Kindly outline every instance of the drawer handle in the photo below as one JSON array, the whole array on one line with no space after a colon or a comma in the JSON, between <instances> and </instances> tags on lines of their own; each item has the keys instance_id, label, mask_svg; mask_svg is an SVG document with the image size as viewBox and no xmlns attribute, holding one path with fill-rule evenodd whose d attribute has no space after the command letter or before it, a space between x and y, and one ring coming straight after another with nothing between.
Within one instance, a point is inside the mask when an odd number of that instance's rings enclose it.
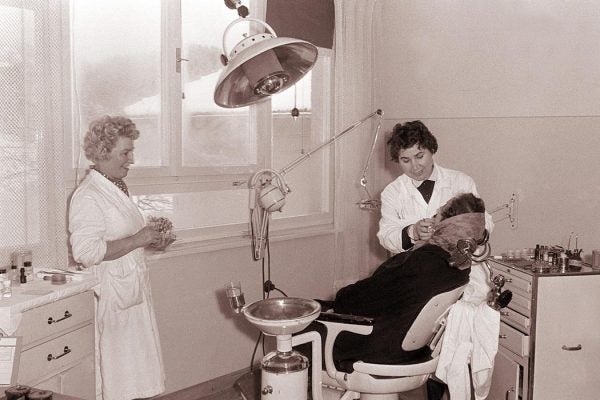
<instances>
[{"instance_id":1,"label":"drawer handle","mask_svg":"<svg viewBox=\"0 0 600 400\"><path fill-rule=\"evenodd\" d=\"M570 346L562 345L562 350L569 351L578 351L582 349L582 345L580 344L576 345L578 346Z\"/></svg>"},{"instance_id":2,"label":"drawer handle","mask_svg":"<svg viewBox=\"0 0 600 400\"><path fill-rule=\"evenodd\" d=\"M55 320L51 317L48 318L48 324L56 323L64 320L73 316L72 315L68 310L66 312L65 310L64 316L63 318L57 319Z\"/></svg>"},{"instance_id":3,"label":"drawer handle","mask_svg":"<svg viewBox=\"0 0 600 400\"><path fill-rule=\"evenodd\" d=\"M506 339L507 337L507 335L505 334L500 334L499 337L499 339Z\"/></svg>"},{"instance_id":4,"label":"drawer handle","mask_svg":"<svg viewBox=\"0 0 600 400\"><path fill-rule=\"evenodd\" d=\"M63 353L57 356L53 356L52 354L48 354L47 359L49 361L55 360L60 358L68 354L72 351L68 346L65 346L64 349Z\"/></svg>"}]
</instances>

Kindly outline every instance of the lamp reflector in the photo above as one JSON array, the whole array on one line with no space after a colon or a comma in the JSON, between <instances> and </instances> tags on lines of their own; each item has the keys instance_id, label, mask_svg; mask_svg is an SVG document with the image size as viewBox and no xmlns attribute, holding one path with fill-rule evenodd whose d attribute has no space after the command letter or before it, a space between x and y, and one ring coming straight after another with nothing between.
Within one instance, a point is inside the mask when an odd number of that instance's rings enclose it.
<instances>
[{"instance_id":1,"label":"lamp reflector","mask_svg":"<svg viewBox=\"0 0 600 400\"><path fill-rule=\"evenodd\" d=\"M312 69L317 59L318 50L315 46L308 42L298 39L272 36L267 34L260 34L246 38L231 51L232 56L219 78L215 89L214 98L215 103L222 107L233 108L247 106L267 99L270 95L281 92L293 85Z\"/></svg>"}]
</instances>

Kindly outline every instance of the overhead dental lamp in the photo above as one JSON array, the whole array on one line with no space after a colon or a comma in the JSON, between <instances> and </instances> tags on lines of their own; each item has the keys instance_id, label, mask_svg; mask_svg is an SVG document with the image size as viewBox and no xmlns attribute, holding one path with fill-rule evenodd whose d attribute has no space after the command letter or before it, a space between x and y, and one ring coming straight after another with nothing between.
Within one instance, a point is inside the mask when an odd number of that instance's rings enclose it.
<instances>
[{"instance_id":1,"label":"overhead dental lamp","mask_svg":"<svg viewBox=\"0 0 600 400\"><path fill-rule=\"evenodd\" d=\"M239 17L228 25L223 35L223 52L221 60L225 67L221 74L215 87L214 100L217 105L226 108L234 108L248 106L265 100L274 94L279 93L292 86L311 70L317 59L317 47L306 41L294 38L278 37L272 27L265 22L254 18L247 18L247 8L240 6L240 2L231 0L227 5L231 8L230 4L238 8ZM260 23L268 31L245 37L228 52L226 46L226 40L227 34L233 26L244 21Z\"/></svg>"}]
</instances>

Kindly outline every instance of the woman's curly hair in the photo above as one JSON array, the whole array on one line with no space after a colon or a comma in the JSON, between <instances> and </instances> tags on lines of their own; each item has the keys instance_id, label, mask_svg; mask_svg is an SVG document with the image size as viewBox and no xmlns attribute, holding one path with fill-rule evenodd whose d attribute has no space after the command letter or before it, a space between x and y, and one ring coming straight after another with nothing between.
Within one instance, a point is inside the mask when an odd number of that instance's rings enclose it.
<instances>
[{"instance_id":1,"label":"woman's curly hair","mask_svg":"<svg viewBox=\"0 0 600 400\"><path fill-rule=\"evenodd\" d=\"M84 138L84 146L85 155L87 159L94 162L108 159L110 152L115 148L118 137L126 137L135 140L139 137L140 133L131 119L125 117L117 116L113 117L106 115L91 122Z\"/></svg>"},{"instance_id":2,"label":"woman's curly hair","mask_svg":"<svg viewBox=\"0 0 600 400\"><path fill-rule=\"evenodd\" d=\"M399 155L401 150L407 149L417 145L422 148L428 149L433 154L437 153L438 146L436 138L420 120L408 122L403 124L399 123L394 126L392 133L387 143L389 147L390 156L393 161L399 162Z\"/></svg>"}]
</instances>

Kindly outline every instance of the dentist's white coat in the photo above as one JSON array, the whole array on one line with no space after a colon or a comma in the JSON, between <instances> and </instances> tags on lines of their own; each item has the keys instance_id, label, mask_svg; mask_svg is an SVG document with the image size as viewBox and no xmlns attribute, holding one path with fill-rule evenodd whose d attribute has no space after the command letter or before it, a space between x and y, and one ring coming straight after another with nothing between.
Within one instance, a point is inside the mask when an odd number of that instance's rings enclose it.
<instances>
[{"instance_id":1,"label":"dentist's white coat","mask_svg":"<svg viewBox=\"0 0 600 400\"><path fill-rule=\"evenodd\" d=\"M97 399L101 393L103 400L124 400L151 397L164 391L164 374L161 350L150 290L148 272L144 257L144 250L139 248L116 260L102 261L106 252L106 242L131 236L145 226L144 217L132 200L113 184L94 170L91 170L72 196L69 213L70 240L74 259L87 267L91 267L100 283L95 289L97 301L96 320L96 372Z\"/></svg>"},{"instance_id":2,"label":"dentist's white coat","mask_svg":"<svg viewBox=\"0 0 600 400\"><path fill-rule=\"evenodd\" d=\"M386 186L381 195L381 217L377 236L382 246L393 253L399 253L405 251L402 247L402 230L407 226L415 223L422 219L432 217L437 211L439 207L443 205L451 198L460 193L472 193L479 197L474 180L469 176L459 171L442 167L436 163L432 175L436 177L433 192L430 200L427 204L413 183L411 178L403 174ZM491 233L494 225L490 214L486 212L486 229Z\"/></svg>"}]
</instances>

